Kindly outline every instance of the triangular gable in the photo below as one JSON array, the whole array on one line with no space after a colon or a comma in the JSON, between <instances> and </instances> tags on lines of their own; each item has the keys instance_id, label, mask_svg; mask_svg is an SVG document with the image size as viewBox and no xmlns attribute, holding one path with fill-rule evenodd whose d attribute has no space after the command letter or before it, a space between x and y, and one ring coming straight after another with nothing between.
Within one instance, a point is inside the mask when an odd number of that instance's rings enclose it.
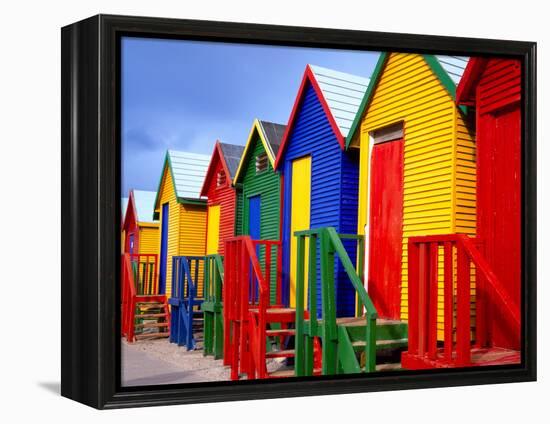
<instances>
[{"instance_id":1,"label":"triangular gable","mask_svg":"<svg viewBox=\"0 0 550 424\"><path fill-rule=\"evenodd\" d=\"M166 172L170 172L174 186L176 196L178 203L197 204L204 204L207 200L200 197L201 188L209 165L210 157L206 155L193 153L168 150L166 154L155 199L155 211L159 209L160 205L158 204L165 177Z\"/></svg>"},{"instance_id":2,"label":"triangular gable","mask_svg":"<svg viewBox=\"0 0 550 424\"><path fill-rule=\"evenodd\" d=\"M130 224L132 221L137 227L137 217L136 206L135 206L133 190L131 190L129 195L127 204L125 214L123 218L123 223L122 228L126 230L130 228Z\"/></svg>"},{"instance_id":3,"label":"triangular gable","mask_svg":"<svg viewBox=\"0 0 550 424\"><path fill-rule=\"evenodd\" d=\"M138 222L149 223L153 223L157 222L154 218L154 204L156 193L152 191L135 190L131 190L131 194L134 208L135 208L136 217Z\"/></svg>"},{"instance_id":4,"label":"triangular gable","mask_svg":"<svg viewBox=\"0 0 550 424\"><path fill-rule=\"evenodd\" d=\"M271 124L280 127L285 127L280 124L275 124L268 122L255 119L249 134L247 141L234 177L234 184L238 183L242 177L245 168L245 164L248 159L251 147L255 141L255 134L258 134L272 167L274 168L277 151L279 150L280 140L279 141L280 134L273 128L268 129L264 127L267 124Z\"/></svg>"},{"instance_id":5,"label":"triangular gable","mask_svg":"<svg viewBox=\"0 0 550 424\"><path fill-rule=\"evenodd\" d=\"M295 101L275 163L274 169L278 167L285 150L288 139L298 115L298 111L308 84L312 86L321 104L333 131L342 149L345 149L346 144L345 140L349 133L365 92L371 83L369 79L312 65L307 65Z\"/></svg>"},{"instance_id":6,"label":"triangular gable","mask_svg":"<svg viewBox=\"0 0 550 424\"><path fill-rule=\"evenodd\" d=\"M466 57L454 56L432 55L421 55L434 74L448 93L454 102L456 95L457 85L461 79L468 60ZM349 148L351 142L356 135L362 119L373 96L386 64L390 56L389 52L382 52L379 58L372 75L371 80L354 120L346 140L346 148Z\"/></svg>"},{"instance_id":7,"label":"triangular gable","mask_svg":"<svg viewBox=\"0 0 550 424\"><path fill-rule=\"evenodd\" d=\"M221 161L222 167L227 177L228 184L231 184L231 174L226 162L223 150L221 149L220 142L216 141L212 155L210 161L203 184L201 189L200 196L207 196L208 189L210 182L215 176L215 169L216 171L218 161Z\"/></svg>"},{"instance_id":8,"label":"triangular gable","mask_svg":"<svg viewBox=\"0 0 550 424\"><path fill-rule=\"evenodd\" d=\"M456 103L461 105L472 106L475 104L475 89L483 73L488 62L488 59L478 57L476 58L471 58L466 67L463 75L456 89Z\"/></svg>"}]
</instances>

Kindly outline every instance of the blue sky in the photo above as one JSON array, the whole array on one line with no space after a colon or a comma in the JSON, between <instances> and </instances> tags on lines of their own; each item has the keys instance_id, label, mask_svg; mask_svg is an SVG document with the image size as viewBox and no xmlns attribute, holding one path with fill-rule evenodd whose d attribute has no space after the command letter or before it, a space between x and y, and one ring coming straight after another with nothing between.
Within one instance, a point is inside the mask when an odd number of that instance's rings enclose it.
<instances>
[{"instance_id":1,"label":"blue sky","mask_svg":"<svg viewBox=\"0 0 550 424\"><path fill-rule=\"evenodd\" d=\"M156 191L166 150L170 149L210 154L217 139L225 142L244 145L254 118L285 124L288 120L306 64L317 65L366 77L371 76L379 53L321 49L153 39L123 38L122 43L122 187L124 197L131 188Z\"/></svg>"}]
</instances>

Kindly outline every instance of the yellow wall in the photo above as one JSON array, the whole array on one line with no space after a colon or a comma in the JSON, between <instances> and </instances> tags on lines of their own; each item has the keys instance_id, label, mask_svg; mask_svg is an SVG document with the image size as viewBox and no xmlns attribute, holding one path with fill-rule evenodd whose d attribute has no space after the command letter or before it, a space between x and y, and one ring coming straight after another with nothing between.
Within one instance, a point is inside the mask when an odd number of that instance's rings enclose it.
<instances>
[{"instance_id":1,"label":"yellow wall","mask_svg":"<svg viewBox=\"0 0 550 424\"><path fill-rule=\"evenodd\" d=\"M160 211L160 223L159 228L162 228L162 222L164 218L162 215L162 205L169 202L169 210L168 241L166 275L166 292L167 298L171 296L172 289L171 285L172 277L172 260L173 256L204 256L206 247L206 205L190 205L178 203L172 178L168 167L165 167L161 186L157 211ZM199 294L202 294L202 269L201 269L199 281ZM160 256L160 250L161 238L159 233L158 251Z\"/></svg>"},{"instance_id":2,"label":"yellow wall","mask_svg":"<svg viewBox=\"0 0 550 424\"><path fill-rule=\"evenodd\" d=\"M361 146L360 157L360 185L358 219L358 233L363 234L368 215L367 206L368 186L369 132L404 121L404 188L402 276L401 301L401 319L408 320L407 240L409 236L450 233L456 231L475 235L475 148L472 135L465 127L463 119L452 98L421 55L394 53L389 56L370 103L361 121L359 140L353 140L352 146L358 147L359 141ZM438 331L442 336L443 324L443 305L441 300L439 310ZM440 272L440 284L443 273L441 261Z\"/></svg>"},{"instance_id":3,"label":"yellow wall","mask_svg":"<svg viewBox=\"0 0 550 424\"><path fill-rule=\"evenodd\" d=\"M291 218L290 229L292 235L296 231L310 229L311 166L311 157L307 156L293 161L292 166L292 182L291 205ZM290 280L290 306L295 308L296 302L297 243L297 237L291 237L290 267L291 271ZM304 249L304 305L307 306L308 278L308 239L306 238Z\"/></svg>"},{"instance_id":4,"label":"yellow wall","mask_svg":"<svg viewBox=\"0 0 550 424\"><path fill-rule=\"evenodd\" d=\"M160 237L159 224L142 223L138 223L140 233L139 236L139 254L159 254L160 250Z\"/></svg>"},{"instance_id":5,"label":"yellow wall","mask_svg":"<svg viewBox=\"0 0 550 424\"><path fill-rule=\"evenodd\" d=\"M169 202L169 215L168 232L167 253L166 276L166 294L169 298L171 294L172 262L172 257L178 255L179 247L179 239L180 235L179 230L180 215L179 210L180 206L178 203L172 178L168 167L165 167L164 171L163 180L161 186L158 205L160 214L160 224L159 228L162 228L162 223L165 218L162 214L162 205ZM161 238L159 235L159 255L160 253L160 248Z\"/></svg>"}]
</instances>

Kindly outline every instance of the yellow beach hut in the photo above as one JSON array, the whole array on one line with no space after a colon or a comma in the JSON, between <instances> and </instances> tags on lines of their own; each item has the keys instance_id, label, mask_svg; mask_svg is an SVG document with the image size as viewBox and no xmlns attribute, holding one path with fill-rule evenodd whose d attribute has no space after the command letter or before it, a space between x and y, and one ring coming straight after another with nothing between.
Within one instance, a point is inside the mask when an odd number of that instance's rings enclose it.
<instances>
[{"instance_id":1,"label":"yellow beach hut","mask_svg":"<svg viewBox=\"0 0 550 424\"><path fill-rule=\"evenodd\" d=\"M159 184L154 203L154 209L159 219L160 225L159 252L159 291L169 298L172 292L171 284L172 272L172 257L177 256L205 256L206 242L206 227L207 209L206 198L200 198L201 187L204 180L210 159L208 155L168 150L166 154Z\"/></svg>"},{"instance_id":2,"label":"yellow beach hut","mask_svg":"<svg viewBox=\"0 0 550 424\"><path fill-rule=\"evenodd\" d=\"M371 78L371 82L362 102L346 141L348 149L360 149L360 163L358 217L358 233L366 235L366 287L381 316L397 319L408 320L408 270L407 242L409 236L458 233L476 235L476 205L475 201L476 171L474 132L470 114L454 105L456 88L469 58L397 53L382 53ZM438 338L443 336L443 302L438 306ZM442 291L442 274L438 290Z\"/></svg>"}]
</instances>

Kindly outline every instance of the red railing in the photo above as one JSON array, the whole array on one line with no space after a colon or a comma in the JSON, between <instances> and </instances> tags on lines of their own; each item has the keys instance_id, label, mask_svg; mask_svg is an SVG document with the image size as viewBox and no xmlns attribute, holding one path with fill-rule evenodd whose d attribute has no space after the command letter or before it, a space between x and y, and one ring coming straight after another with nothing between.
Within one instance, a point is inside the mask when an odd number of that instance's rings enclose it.
<instances>
[{"instance_id":1,"label":"red railing","mask_svg":"<svg viewBox=\"0 0 550 424\"><path fill-rule=\"evenodd\" d=\"M258 373L259 378L265 378L266 312L268 307L273 306L270 298L273 290L275 303L280 306L282 299L281 276L280 272L281 250L279 241L257 240L251 240L249 236L240 236L226 240L225 251L225 276L223 288L224 310L224 364L231 365L231 378L237 380L239 372L250 374ZM256 322L250 318L250 309L258 309ZM276 250L276 263L273 264L274 246Z\"/></svg>"},{"instance_id":2,"label":"red railing","mask_svg":"<svg viewBox=\"0 0 550 424\"><path fill-rule=\"evenodd\" d=\"M158 287L157 264L158 255L154 254L134 254L124 253L121 258L121 311L122 315L121 320L121 334L130 342L134 342L135 330L134 324L135 314L136 300L138 296L149 296L158 294Z\"/></svg>"},{"instance_id":3,"label":"red railing","mask_svg":"<svg viewBox=\"0 0 550 424\"><path fill-rule=\"evenodd\" d=\"M121 329L122 335L131 343L134 339L134 325L135 306L136 290L134 280L134 275L130 254L126 253L121 256L121 283L122 299L121 312L122 316L121 323Z\"/></svg>"},{"instance_id":4,"label":"red railing","mask_svg":"<svg viewBox=\"0 0 550 424\"><path fill-rule=\"evenodd\" d=\"M410 237L408 242L409 306L409 346L406 355L454 366L466 366L471 364L472 333L471 300L471 289L475 281L475 325L472 331L476 347L486 347L490 342L490 333L489 326L491 317L490 310L493 304L504 307L518 332L520 327L520 314L518 306L514 303L476 245L482 245L463 234ZM443 305L444 313L443 350L439 351L437 341L438 303L441 298L439 287L439 271L441 252L443 256ZM472 273L472 263L475 268L475 274Z\"/></svg>"}]
</instances>

